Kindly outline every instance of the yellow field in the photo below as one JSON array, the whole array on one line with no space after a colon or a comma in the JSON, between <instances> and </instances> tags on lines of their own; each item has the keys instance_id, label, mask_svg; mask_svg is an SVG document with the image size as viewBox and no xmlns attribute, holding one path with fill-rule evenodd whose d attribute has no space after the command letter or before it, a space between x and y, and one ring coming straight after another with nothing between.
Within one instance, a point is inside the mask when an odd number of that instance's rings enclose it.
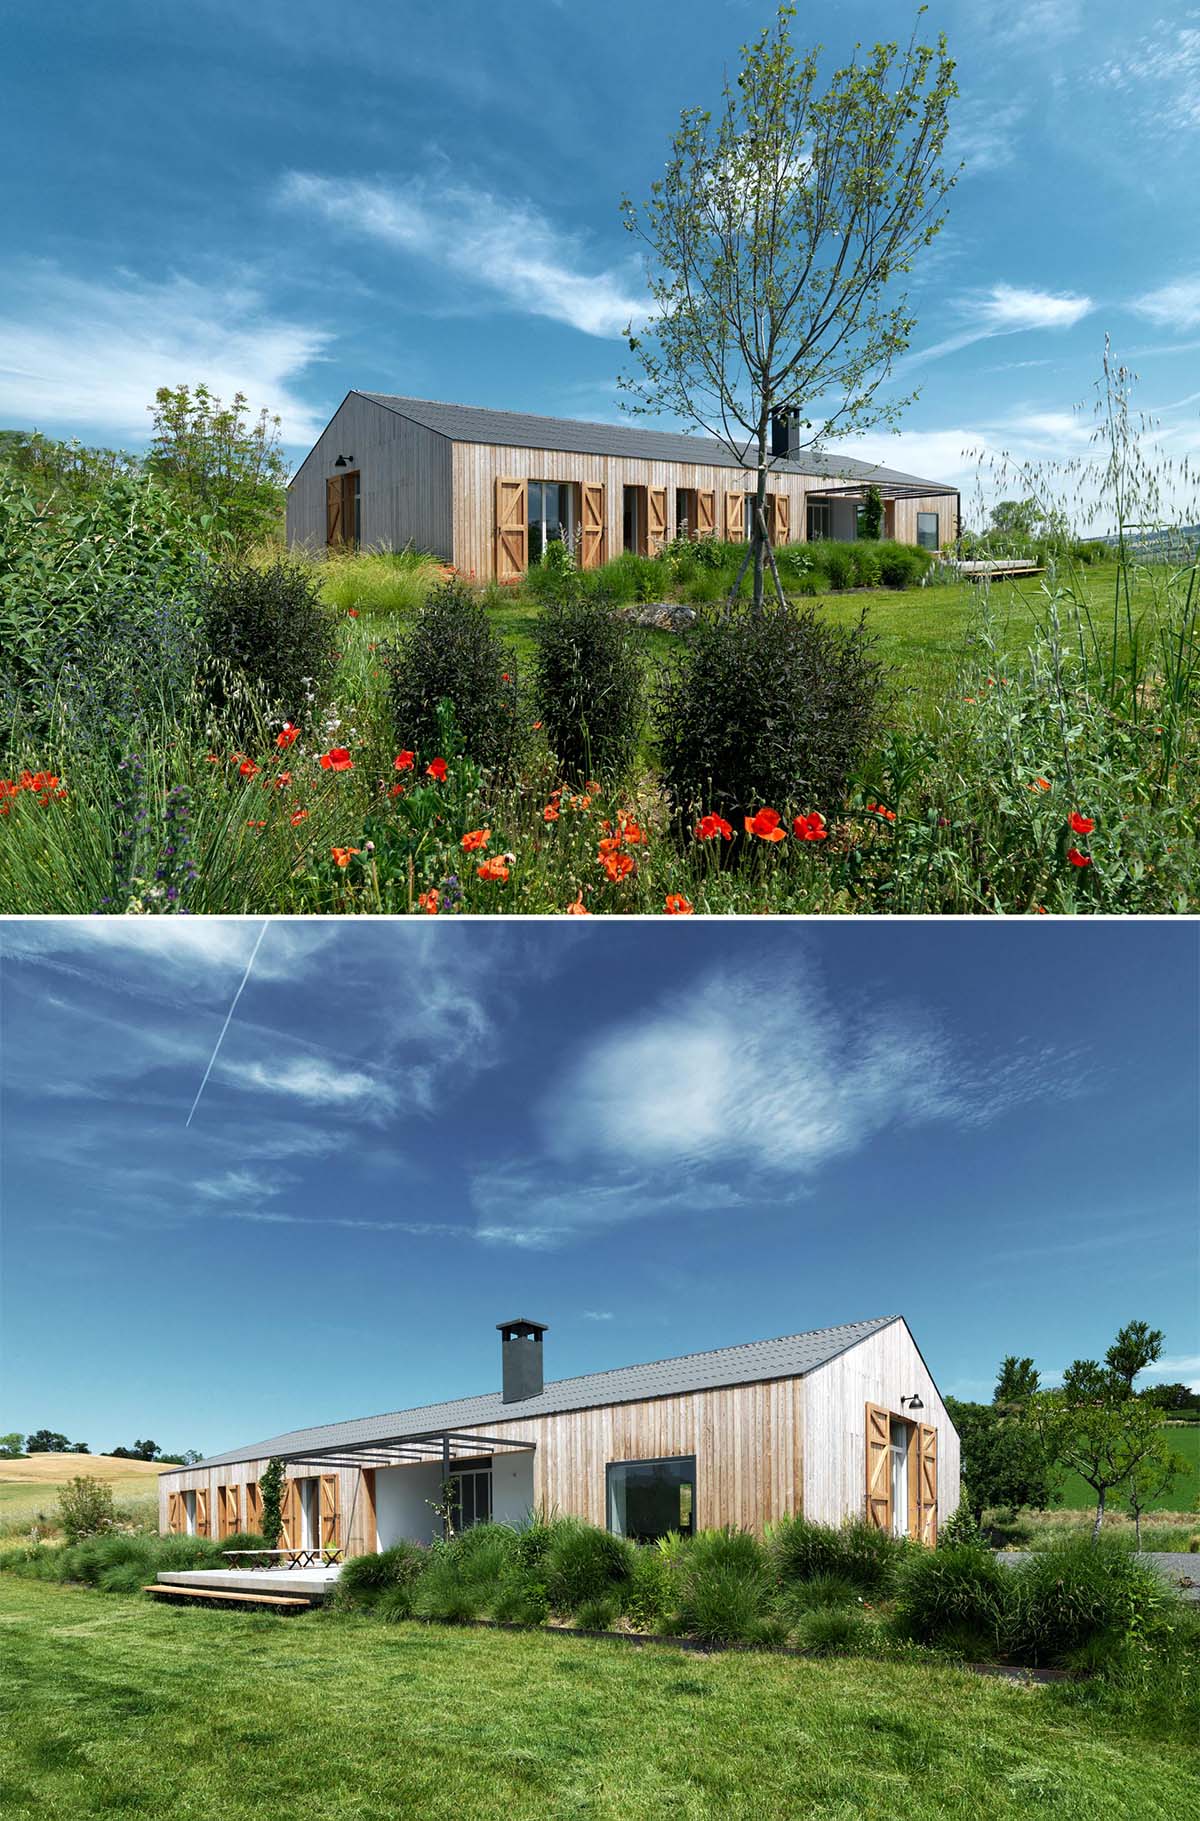
<instances>
[{"instance_id":1,"label":"yellow field","mask_svg":"<svg viewBox=\"0 0 1200 1821\"><path fill-rule=\"evenodd\" d=\"M10 1532L18 1526L53 1520L61 1487L74 1476L100 1477L112 1485L116 1506L146 1506L157 1499L157 1476L162 1469L159 1463L128 1460L100 1455L37 1454L26 1458L0 1461L0 1524Z\"/></svg>"}]
</instances>

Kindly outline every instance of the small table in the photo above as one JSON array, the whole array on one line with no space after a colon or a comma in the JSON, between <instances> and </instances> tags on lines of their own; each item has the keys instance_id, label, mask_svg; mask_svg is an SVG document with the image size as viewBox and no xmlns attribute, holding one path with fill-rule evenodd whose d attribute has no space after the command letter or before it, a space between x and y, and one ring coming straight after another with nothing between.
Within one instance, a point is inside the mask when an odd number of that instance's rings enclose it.
<instances>
[{"instance_id":1,"label":"small table","mask_svg":"<svg viewBox=\"0 0 1200 1821\"><path fill-rule=\"evenodd\" d=\"M231 1559L231 1567L243 1565L251 1569L278 1567L290 1569L335 1566L342 1560L342 1550L339 1546L322 1546L275 1549L243 1549L223 1550L222 1554Z\"/></svg>"}]
</instances>

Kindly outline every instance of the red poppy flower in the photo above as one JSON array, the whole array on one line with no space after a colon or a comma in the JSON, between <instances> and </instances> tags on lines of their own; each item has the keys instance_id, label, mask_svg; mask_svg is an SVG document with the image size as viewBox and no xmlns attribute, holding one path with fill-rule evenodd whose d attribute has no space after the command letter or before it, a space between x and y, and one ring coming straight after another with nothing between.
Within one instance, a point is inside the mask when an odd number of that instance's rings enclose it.
<instances>
[{"instance_id":1,"label":"red poppy flower","mask_svg":"<svg viewBox=\"0 0 1200 1821\"><path fill-rule=\"evenodd\" d=\"M251 828L261 829L266 827L266 820L248 820L246 825Z\"/></svg>"},{"instance_id":2,"label":"red poppy flower","mask_svg":"<svg viewBox=\"0 0 1200 1821\"><path fill-rule=\"evenodd\" d=\"M331 853L335 863L339 868L346 868L349 864L352 857L362 851L355 847L335 847L331 847Z\"/></svg>"},{"instance_id":3,"label":"red poppy flower","mask_svg":"<svg viewBox=\"0 0 1200 1821\"><path fill-rule=\"evenodd\" d=\"M445 781L447 774L447 766L444 758L435 757L426 768L426 773L437 781Z\"/></svg>"},{"instance_id":4,"label":"red poppy flower","mask_svg":"<svg viewBox=\"0 0 1200 1821\"><path fill-rule=\"evenodd\" d=\"M395 758L394 769L398 771L413 769L415 758L415 752L406 749Z\"/></svg>"},{"instance_id":5,"label":"red poppy flower","mask_svg":"<svg viewBox=\"0 0 1200 1821\"><path fill-rule=\"evenodd\" d=\"M582 891L577 898L566 907L565 914L578 915L589 915L591 914L583 903L582 898Z\"/></svg>"},{"instance_id":6,"label":"red poppy flower","mask_svg":"<svg viewBox=\"0 0 1200 1821\"><path fill-rule=\"evenodd\" d=\"M544 821L548 823L556 821L560 819L560 813L557 807L553 803L548 803L544 808L542 813Z\"/></svg>"},{"instance_id":7,"label":"red poppy flower","mask_svg":"<svg viewBox=\"0 0 1200 1821\"><path fill-rule=\"evenodd\" d=\"M348 609L348 617L355 618L359 617L358 610L352 609Z\"/></svg>"},{"instance_id":8,"label":"red poppy flower","mask_svg":"<svg viewBox=\"0 0 1200 1821\"><path fill-rule=\"evenodd\" d=\"M254 761L248 758L243 758L239 766L239 770L240 774L247 777L255 775L259 772L260 768Z\"/></svg>"},{"instance_id":9,"label":"red poppy flower","mask_svg":"<svg viewBox=\"0 0 1200 1821\"><path fill-rule=\"evenodd\" d=\"M762 808L752 817L745 817L745 831L765 841L778 842L786 839L786 831L779 826L781 820L780 813L770 808Z\"/></svg>"},{"instance_id":10,"label":"red poppy flower","mask_svg":"<svg viewBox=\"0 0 1200 1821\"><path fill-rule=\"evenodd\" d=\"M286 770L277 775L274 780L264 780L264 786L270 784L277 789L281 789L289 785L292 781L292 774Z\"/></svg>"},{"instance_id":11,"label":"red poppy flower","mask_svg":"<svg viewBox=\"0 0 1200 1821\"><path fill-rule=\"evenodd\" d=\"M733 828L725 819L713 812L701 818L694 830L696 840L707 841L718 837L728 840L732 838Z\"/></svg>"},{"instance_id":12,"label":"red poppy flower","mask_svg":"<svg viewBox=\"0 0 1200 1821\"><path fill-rule=\"evenodd\" d=\"M602 838L598 845L599 856L602 860L607 856L614 854L618 851L621 845L620 836L610 835Z\"/></svg>"},{"instance_id":13,"label":"red poppy flower","mask_svg":"<svg viewBox=\"0 0 1200 1821\"><path fill-rule=\"evenodd\" d=\"M339 772L348 770L353 768L353 761L348 750L344 748L335 748L320 757L320 764L323 769L331 769Z\"/></svg>"},{"instance_id":14,"label":"red poppy flower","mask_svg":"<svg viewBox=\"0 0 1200 1821\"><path fill-rule=\"evenodd\" d=\"M818 841L828 838L824 819L820 812L813 811L807 816L797 816L793 822L793 831L797 838L804 841Z\"/></svg>"},{"instance_id":15,"label":"red poppy flower","mask_svg":"<svg viewBox=\"0 0 1200 1821\"><path fill-rule=\"evenodd\" d=\"M438 914L440 900L438 889L431 889L418 895L418 908L427 914Z\"/></svg>"},{"instance_id":16,"label":"red poppy flower","mask_svg":"<svg viewBox=\"0 0 1200 1821\"><path fill-rule=\"evenodd\" d=\"M1086 868L1092 864L1091 858L1080 853L1078 849L1073 846L1067 850L1067 859L1075 868Z\"/></svg>"},{"instance_id":17,"label":"red poppy flower","mask_svg":"<svg viewBox=\"0 0 1200 1821\"><path fill-rule=\"evenodd\" d=\"M511 681L510 673L502 673L502 680L507 683Z\"/></svg>"},{"instance_id":18,"label":"red poppy flower","mask_svg":"<svg viewBox=\"0 0 1200 1821\"><path fill-rule=\"evenodd\" d=\"M490 838L491 829L479 829L466 833L462 838L461 845L463 850L469 852L485 848Z\"/></svg>"},{"instance_id":19,"label":"red poppy flower","mask_svg":"<svg viewBox=\"0 0 1200 1821\"><path fill-rule=\"evenodd\" d=\"M542 729L544 724L541 720L539 720L532 723L532 731L538 731Z\"/></svg>"},{"instance_id":20,"label":"red poppy flower","mask_svg":"<svg viewBox=\"0 0 1200 1821\"><path fill-rule=\"evenodd\" d=\"M278 748L285 749L291 746L299 736L299 729L288 721L276 737L276 744Z\"/></svg>"},{"instance_id":21,"label":"red poppy flower","mask_svg":"<svg viewBox=\"0 0 1200 1821\"><path fill-rule=\"evenodd\" d=\"M1048 792L1052 787L1050 781L1044 777L1039 776L1027 787L1032 791L1037 791Z\"/></svg>"},{"instance_id":22,"label":"red poppy flower","mask_svg":"<svg viewBox=\"0 0 1200 1821\"><path fill-rule=\"evenodd\" d=\"M476 868L477 876L484 881L495 882L505 882L509 877L509 868L503 859L499 857L494 857L485 861Z\"/></svg>"},{"instance_id":23,"label":"red poppy flower","mask_svg":"<svg viewBox=\"0 0 1200 1821\"><path fill-rule=\"evenodd\" d=\"M289 819L290 825L294 827L299 825L303 820L308 818L310 812L306 810L300 809L293 812Z\"/></svg>"},{"instance_id":24,"label":"red poppy flower","mask_svg":"<svg viewBox=\"0 0 1200 1821\"><path fill-rule=\"evenodd\" d=\"M621 837L627 845L635 845L641 843L647 843L648 837L643 829L630 817L622 815L620 822ZM583 802L585 806L588 800L584 798Z\"/></svg>"},{"instance_id":25,"label":"red poppy flower","mask_svg":"<svg viewBox=\"0 0 1200 1821\"><path fill-rule=\"evenodd\" d=\"M885 820L893 822L896 820L896 812L880 804L870 801L866 806L867 813L875 814Z\"/></svg>"},{"instance_id":26,"label":"red poppy flower","mask_svg":"<svg viewBox=\"0 0 1200 1821\"><path fill-rule=\"evenodd\" d=\"M618 852L608 852L598 855L599 861L610 880L617 882L626 877L634 870L635 862L630 855Z\"/></svg>"},{"instance_id":27,"label":"red poppy flower","mask_svg":"<svg viewBox=\"0 0 1200 1821\"><path fill-rule=\"evenodd\" d=\"M1090 834L1096 828L1094 819L1083 816L1073 810L1068 817L1068 821L1071 831L1081 836Z\"/></svg>"},{"instance_id":28,"label":"red poppy flower","mask_svg":"<svg viewBox=\"0 0 1200 1821\"><path fill-rule=\"evenodd\" d=\"M394 798L405 794L405 786L400 783L396 783L390 788L389 795Z\"/></svg>"},{"instance_id":29,"label":"red poppy flower","mask_svg":"<svg viewBox=\"0 0 1200 1821\"><path fill-rule=\"evenodd\" d=\"M677 894L667 894L665 901L665 909L664 914L673 915L689 915L694 913L694 907L684 896Z\"/></svg>"}]
</instances>

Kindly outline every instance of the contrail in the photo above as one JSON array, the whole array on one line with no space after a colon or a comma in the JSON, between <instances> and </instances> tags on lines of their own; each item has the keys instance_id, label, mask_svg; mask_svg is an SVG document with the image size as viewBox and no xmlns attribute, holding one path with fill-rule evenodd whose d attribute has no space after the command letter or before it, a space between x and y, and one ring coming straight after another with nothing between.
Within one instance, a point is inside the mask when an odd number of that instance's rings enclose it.
<instances>
[{"instance_id":1,"label":"contrail","mask_svg":"<svg viewBox=\"0 0 1200 1821\"><path fill-rule=\"evenodd\" d=\"M190 1126L194 1114L210 1075L222 1043L243 990L249 978L257 953L269 924L264 922L249 958L241 981L236 991L185 1123L185 1129Z\"/></svg>"}]
</instances>

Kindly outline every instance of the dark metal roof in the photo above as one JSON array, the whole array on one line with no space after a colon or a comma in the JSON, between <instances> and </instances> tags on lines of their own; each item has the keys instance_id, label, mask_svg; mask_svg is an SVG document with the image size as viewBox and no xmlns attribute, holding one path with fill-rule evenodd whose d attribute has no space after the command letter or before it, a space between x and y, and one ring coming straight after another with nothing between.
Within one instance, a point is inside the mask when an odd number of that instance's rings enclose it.
<instances>
[{"instance_id":1,"label":"dark metal roof","mask_svg":"<svg viewBox=\"0 0 1200 1821\"><path fill-rule=\"evenodd\" d=\"M494 1423L786 1377L803 1376L900 1318L894 1315L570 1378L547 1384L539 1395L505 1405L500 1390L432 1405L300 1430L208 1457L197 1466L210 1466L300 1453L317 1455L362 1443Z\"/></svg>"},{"instance_id":2,"label":"dark metal roof","mask_svg":"<svg viewBox=\"0 0 1200 1821\"><path fill-rule=\"evenodd\" d=\"M556 418L362 391L357 395L395 412L452 441L735 468L755 465L736 459L727 447L713 438L588 421ZM772 462L773 471L826 478L915 485L936 494L948 491L944 483L928 481L886 467L823 451L804 451L797 459Z\"/></svg>"}]
</instances>

